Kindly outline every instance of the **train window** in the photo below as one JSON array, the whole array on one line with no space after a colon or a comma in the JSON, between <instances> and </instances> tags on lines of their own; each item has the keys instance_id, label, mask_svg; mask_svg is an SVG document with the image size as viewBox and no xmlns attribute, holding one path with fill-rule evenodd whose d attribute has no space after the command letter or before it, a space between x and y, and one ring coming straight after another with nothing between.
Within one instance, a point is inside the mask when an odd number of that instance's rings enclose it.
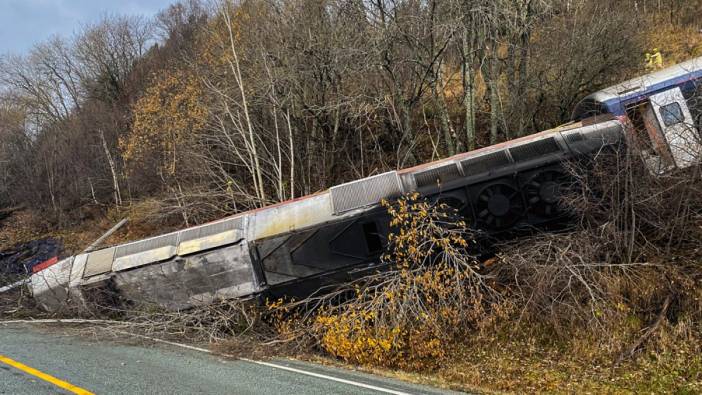
<instances>
[{"instance_id":1,"label":"train window","mask_svg":"<svg viewBox=\"0 0 702 395\"><path fill-rule=\"evenodd\" d=\"M659 109L664 123L666 127L672 126L676 124L680 123L684 121L684 116L682 110L678 102L674 102L663 106Z\"/></svg>"},{"instance_id":2,"label":"train window","mask_svg":"<svg viewBox=\"0 0 702 395\"><path fill-rule=\"evenodd\" d=\"M377 226L375 222L367 222L362 224L362 228L367 247L370 254L375 254L381 252L382 248L383 248L381 239L378 230Z\"/></svg>"}]
</instances>

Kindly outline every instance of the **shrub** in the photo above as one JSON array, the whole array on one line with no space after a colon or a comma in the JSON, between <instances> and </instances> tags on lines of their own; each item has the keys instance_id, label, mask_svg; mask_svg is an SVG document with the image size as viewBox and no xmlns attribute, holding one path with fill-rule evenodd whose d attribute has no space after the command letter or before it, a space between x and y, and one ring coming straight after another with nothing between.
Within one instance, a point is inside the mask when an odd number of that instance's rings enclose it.
<instances>
[{"instance_id":1,"label":"shrub","mask_svg":"<svg viewBox=\"0 0 702 395\"><path fill-rule=\"evenodd\" d=\"M455 210L443 203L431 203L412 193L393 203L383 202L391 217L392 232L389 236L387 253L381 258L389 269L363 279L354 285L352 297L340 304L329 304L315 316L312 327L322 346L329 353L349 362L394 367L413 370L430 369L439 365L448 354L449 348L457 339L480 329L488 309L499 301L498 294L488 285L489 277L480 273L480 264L475 257L473 234Z\"/></svg>"}]
</instances>

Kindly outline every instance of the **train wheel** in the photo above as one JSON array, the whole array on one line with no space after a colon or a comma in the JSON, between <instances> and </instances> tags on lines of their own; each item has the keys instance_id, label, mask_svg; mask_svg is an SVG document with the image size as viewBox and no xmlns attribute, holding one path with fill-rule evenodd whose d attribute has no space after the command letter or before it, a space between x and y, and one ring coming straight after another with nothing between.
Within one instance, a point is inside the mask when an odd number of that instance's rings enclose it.
<instances>
[{"instance_id":1,"label":"train wheel","mask_svg":"<svg viewBox=\"0 0 702 395\"><path fill-rule=\"evenodd\" d=\"M489 185L482 189L478 196L476 207L477 220L487 228L495 230L504 229L515 224L522 216L524 212L524 206L520 192L510 184L504 183L497 183Z\"/></svg>"},{"instance_id":2,"label":"train wheel","mask_svg":"<svg viewBox=\"0 0 702 395\"><path fill-rule=\"evenodd\" d=\"M529 212L543 217L552 218L557 217L563 214L563 209L558 205L567 183L568 179L567 175L558 170L547 170L534 174L523 187L525 197L529 208Z\"/></svg>"}]
</instances>

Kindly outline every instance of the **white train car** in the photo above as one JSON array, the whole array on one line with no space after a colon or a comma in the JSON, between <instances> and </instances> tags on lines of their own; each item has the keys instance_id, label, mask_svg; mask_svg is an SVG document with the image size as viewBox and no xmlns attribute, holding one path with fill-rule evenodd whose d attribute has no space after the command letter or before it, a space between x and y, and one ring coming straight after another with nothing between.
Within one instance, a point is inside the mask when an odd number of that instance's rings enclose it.
<instances>
[{"instance_id":1,"label":"white train car","mask_svg":"<svg viewBox=\"0 0 702 395\"><path fill-rule=\"evenodd\" d=\"M490 232L502 232L522 225L539 226L561 217L557 204L558 185L564 178L560 163L575 157L594 157L602 150L621 143L634 144L642 150L644 159L654 174L699 163L702 105L702 57L629 81L587 96L575 109L572 123L557 128L405 170L392 171L333 187L324 192L233 216L222 220L143 240L111 247L65 259L31 276L30 287L36 300L49 311L72 305L151 302L172 310L184 309L225 299L272 295L305 296L326 285L346 280L378 267L389 229L389 220L379 201L415 191L432 199L442 199L455 207L477 228Z\"/></svg>"},{"instance_id":2,"label":"white train car","mask_svg":"<svg viewBox=\"0 0 702 395\"><path fill-rule=\"evenodd\" d=\"M360 271L377 266L389 229L387 215L378 202L414 191L433 198L448 199L478 226L490 231L500 231L521 222L537 225L555 218L559 213L544 208L555 204L552 172L556 171L560 162L575 155L589 154L622 140L623 124L615 119L595 119L573 124L409 169L384 173L333 187L324 192L237 215L215 222L67 258L31 276L31 286L35 299L48 310L89 302L111 304L116 296L122 301L151 302L172 310L184 309L220 300L268 294L302 295L311 293L323 285L349 279Z\"/></svg>"}]
</instances>

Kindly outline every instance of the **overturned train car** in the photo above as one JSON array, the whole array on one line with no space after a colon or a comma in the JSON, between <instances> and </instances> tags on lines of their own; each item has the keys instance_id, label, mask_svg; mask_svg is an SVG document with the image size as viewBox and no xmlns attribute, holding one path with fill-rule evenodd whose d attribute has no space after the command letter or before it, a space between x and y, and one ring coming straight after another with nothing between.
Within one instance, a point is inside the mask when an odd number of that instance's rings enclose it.
<instances>
[{"instance_id":1,"label":"overturned train car","mask_svg":"<svg viewBox=\"0 0 702 395\"><path fill-rule=\"evenodd\" d=\"M30 287L36 300L46 309L55 310L69 304L98 303L111 304L117 301L148 301L171 310L185 309L219 300L270 295L305 296L326 285L345 281L378 267L388 232L389 217L378 202L415 191L432 199L442 199L457 208L477 227L490 232L499 232L523 225L538 226L558 219L558 185L564 178L561 162L579 156L592 157L605 148L625 141L639 144L643 138L649 151L646 161L654 172L689 166L698 159L700 149L691 100L681 93L702 75L701 58L682 67L672 68L590 95L576 110L572 123L550 130L409 169L388 172L333 187L324 192L237 215L218 221L147 239L72 256L31 276ZM629 96L614 92L619 89L626 89ZM644 132L634 127L641 123ZM622 103L614 103L618 94Z\"/></svg>"},{"instance_id":2,"label":"overturned train car","mask_svg":"<svg viewBox=\"0 0 702 395\"><path fill-rule=\"evenodd\" d=\"M593 123L581 122L405 170L389 172L333 187L324 192L237 215L218 221L151 238L67 258L31 277L32 294L46 309L55 310L67 303L112 303L104 295L118 295L121 300L148 301L173 310L184 309L222 299L239 298L263 294L299 296L309 293L327 284L347 280L378 265L388 231L389 218L378 202L415 191L434 199L446 199L478 226L489 231L498 231L524 223L536 226L558 217L556 187L561 174L559 163L576 155L590 154L621 140L623 129L621 122L612 120Z\"/></svg>"}]
</instances>

